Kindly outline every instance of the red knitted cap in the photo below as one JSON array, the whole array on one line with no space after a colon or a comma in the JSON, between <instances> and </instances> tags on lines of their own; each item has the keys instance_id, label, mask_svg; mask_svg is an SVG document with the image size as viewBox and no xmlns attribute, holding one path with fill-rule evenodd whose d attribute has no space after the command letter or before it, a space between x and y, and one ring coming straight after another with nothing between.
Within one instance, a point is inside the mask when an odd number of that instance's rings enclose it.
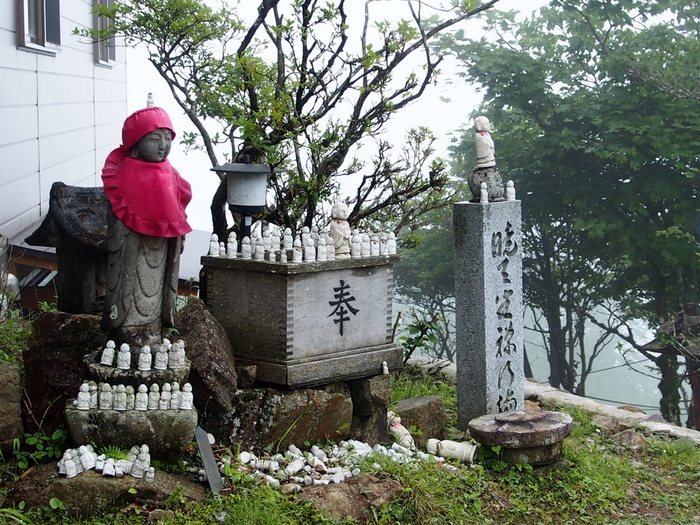
<instances>
[{"instance_id":1,"label":"red knitted cap","mask_svg":"<svg viewBox=\"0 0 700 525\"><path fill-rule=\"evenodd\" d=\"M136 144L142 138L149 133L160 128L166 128L171 131L173 140L175 138L175 134L172 123L170 118L164 109L157 107L151 107L136 111L125 120L122 131L122 147L127 150Z\"/></svg>"}]
</instances>

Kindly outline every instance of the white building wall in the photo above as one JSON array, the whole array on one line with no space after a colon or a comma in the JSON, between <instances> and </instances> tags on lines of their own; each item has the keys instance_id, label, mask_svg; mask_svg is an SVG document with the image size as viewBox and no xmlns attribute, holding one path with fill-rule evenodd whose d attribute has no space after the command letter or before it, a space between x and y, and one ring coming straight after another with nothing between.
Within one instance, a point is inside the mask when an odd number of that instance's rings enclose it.
<instances>
[{"instance_id":1,"label":"white building wall","mask_svg":"<svg viewBox=\"0 0 700 525\"><path fill-rule=\"evenodd\" d=\"M94 45L71 33L75 27L93 27L92 0L61 0L61 49L53 56L18 49L17 0L0 0L0 234L20 241L48 210L49 189L55 181L78 186L101 186L99 174L107 154L121 142L121 127L127 111L126 68L125 48L116 46L116 60L109 68L95 63Z\"/></svg>"}]
</instances>

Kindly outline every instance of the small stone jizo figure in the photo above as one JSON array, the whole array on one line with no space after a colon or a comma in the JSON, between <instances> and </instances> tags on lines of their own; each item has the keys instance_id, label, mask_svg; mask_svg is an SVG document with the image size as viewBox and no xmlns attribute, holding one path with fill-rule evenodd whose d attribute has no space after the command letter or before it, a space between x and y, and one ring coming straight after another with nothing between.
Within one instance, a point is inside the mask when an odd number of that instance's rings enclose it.
<instances>
[{"instance_id":1,"label":"small stone jizo figure","mask_svg":"<svg viewBox=\"0 0 700 525\"><path fill-rule=\"evenodd\" d=\"M135 400L135 407L134 405L135 410L144 411L148 409L148 402L149 398L147 385L141 384L138 388L138 392L136 393Z\"/></svg>"},{"instance_id":2,"label":"small stone jizo figure","mask_svg":"<svg viewBox=\"0 0 700 525\"><path fill-rule=\"evenodd\" d=\"M77 398L76 408L79 410L89 410L91 397L90 395L88 383L82 383Z\"/></svg>"},{"instance_id":3,"label":"small stone jizo figure","mask_svg":"<svg viewBox=\"0 0 700 525\"><path fill-rule=\"evenodd\" d=\"M332 212L332 219L330 227L330 233L335 249L335 259L348 259L351 255L351 229L347 219L349 215L349 211L347 205L341 202L337 202L333 205Z\"/></svg>"},{"instance_id":4,"label":"small stone jizo figure","mask_svg":"<svg viewBox=\"0 0 700 525\"><path fill-rule=\"evenodd\" d=\"M117 368L127 370L131 368L131 360L132 358L129 345L127 343L123 343L120 347L119 352L117 358Z\"/></svg>"},{"instance_id":5,"label":"small stone jizo figure","mask_svg":"<svg viewBox=\"0 0 700 525\"><path fill-rule=\"evenodd\" d=\"M483 116L479 116L475 120L474 126L475 130L476 158L476 162L477 168L481 168L492 167L496 165L495 158L495 146L490 134L490 123L487 117Z\"/></svg>"},{"instance_id":6,"label":"small stone jizo figure","mask_svg":"<svg viewBox=\"0 0 700 525\"><path fill-rule=\"evenodd\" d=\"M116 349L114 341L108 340L106 344L101 356L100 364L107 366L112 366L114 361L115 351Z\"/></svg>"},{"instance_id":7,"label":"small stone jizo figure","mask_svg":"<svg viewBox=\"0 0 700 525\"><path fill-rule=\"evenodd\" d=\"M151 370L152 362L152 358L151 349L149 345L144 345L141 350L140 355L139 353L138 368L141 371L147 371Z\"/></svg>"}]
</instances>

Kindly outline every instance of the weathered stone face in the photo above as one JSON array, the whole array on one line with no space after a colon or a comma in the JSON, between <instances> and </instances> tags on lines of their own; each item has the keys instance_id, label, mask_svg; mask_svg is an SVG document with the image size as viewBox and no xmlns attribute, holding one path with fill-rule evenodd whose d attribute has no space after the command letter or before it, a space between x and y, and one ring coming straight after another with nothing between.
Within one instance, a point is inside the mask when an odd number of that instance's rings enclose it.
<instances>
[{"instance_id":1,"label":"weathered stone face","mask_svg":"<svg viewBox=\"0 0 700 525\"><path fill-rule=\"evenodd\" d=\"M233 408L233 399L238 387L234 358L231 343L223 327L212 315L201 300L195 296L189 296L187 305L175 316L175 325L178 331L178 338L187 342L186 354L191 364L189 381L193 389L195 406L204 415L214 413L229 413Z\"/></svg>"},{"instance_id":2,"label":"weathered stone face","mask_svg":"<svg viewBox=\"0 0 700 525\"><path fill-rule=\"evenodd\" d=\"M245 450L259 450L269 446L278 447L283 450L286 445L308 442L314 443L328 439L338 441L346 438L352 422L352 401L347 393L310 389L287 391L271 389L256 388L236 392L233 401L234 410L225 414L212 414L202 421L202 427L216 437L218 442L234 448L238 446Z\"/></svg>"},{"instance_id":3,"label":"weathered stone face","mask_svg":"<svg viewBox=\"0 0 700 525\"><path fill-rule=\"evenodd\" d=\"M26 373L25 386L26 401L23 405L23 419L26 432L33 433L40 430L49 435L62 424L66 401L77 396L79 386L87 375L83 362L85 354L96 350L105 343L106 334L99 329L100 317L82 314L74 315L62 312L45 312L33 322L33 333L23 354L23 359Z\"/></svg>"}]
</instances>

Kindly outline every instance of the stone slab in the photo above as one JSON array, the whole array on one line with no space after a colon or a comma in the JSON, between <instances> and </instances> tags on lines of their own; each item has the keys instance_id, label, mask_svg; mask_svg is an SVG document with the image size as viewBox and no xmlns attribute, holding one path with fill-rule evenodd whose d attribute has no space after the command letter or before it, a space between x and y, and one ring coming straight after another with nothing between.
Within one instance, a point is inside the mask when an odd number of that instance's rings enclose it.
<instances>
[{"instance_id":1,"label":"stone slab","mask_svg":"<svg viewBox=\"0 0 700 525\"><path fill-rule=\"evenodd\" d=\"M522 277L522 256L521 205L520 200L483 203L463 202L454 204L457 387L458 401L458 427L464 431L471 419L486 414L522 409L524 405L523 381L524 377Z\"/></svg>"},{"instance_id":2,"label":"stone slab","mask_svg":"<svg viewBox=\"0 0 700 525\"><path fill-rule=\"evenodd\" d=\"M220 472L215 458L206 432L200 427L196 427L195 436L200 454L204 465L207 478L212 493L217 494L223 489L223 485Z\"/></svg>"},{"instance_id":3,"label":"stone slab","mask_svg":"<svg viewBox=\"0 0 700 525\"><path fill-rule=\"evenodd\" d=\"M521 449L541 447L560 442L570 434L573 424L572 416L563 412L547 411L513 411L506 414L490 414L476 418L469 423L469 430L472 437L481 444L488 446L500 446L511 449Z\"/></svg>"},{"instance_id":4,"label":"stone slab","mask_svg":"<svg viewBox=\"0 0 700 525\"><path fill-rule=\"evenodd\" d=\"M386 361L391 369L401 368L400 349L392 344L393 263L399 258L395 256L363 258L311 263L290 264L204 256L202 260L207 275L206 286L207 307L222 325L230 338L237 363L258 366L257 380L294 387L317 385L340 380L371 376L381 373L381 362Z\"/></svg>"}]
</instances>

